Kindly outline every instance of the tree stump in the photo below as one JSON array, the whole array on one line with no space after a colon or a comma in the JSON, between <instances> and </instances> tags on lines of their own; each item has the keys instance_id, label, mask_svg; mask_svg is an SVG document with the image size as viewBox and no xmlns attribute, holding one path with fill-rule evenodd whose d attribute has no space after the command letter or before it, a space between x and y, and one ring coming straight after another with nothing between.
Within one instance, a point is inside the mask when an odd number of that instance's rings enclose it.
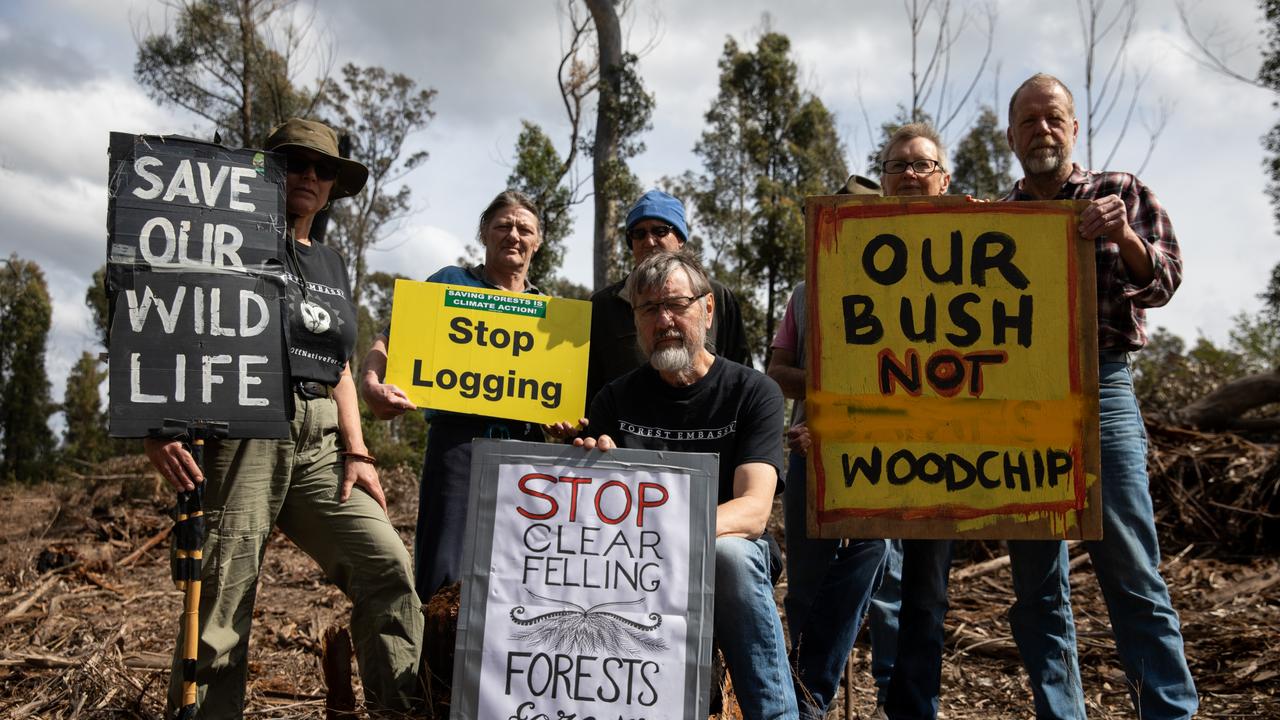
<instances>
[{"instance_id":1,"label":"tree stump","mask_svg":"<svg viewBox=\"0 0 1280 720\"><path fill-rule=\"evenodd\" d=\"M356 701L352 685L352 664L353 648L349 632L345 626L332 626L325 630L322 640L322 666L326 689L326 720L352 717L356 708Z\"/></svg>"},{"instance_id":2,"label":"tree stump","mask_svg":"<svg viewBox=\"0 0 1280 720\"><path fill-rule=\"evenodd\" d=\"M422 661L419 674L420 684L425 690L427 701L427 716L431 718L448 718L450 706L454 652L460 603L460 581L439 589L423 608L424 618L424 631Z\"/></svg>"}]
</instances>

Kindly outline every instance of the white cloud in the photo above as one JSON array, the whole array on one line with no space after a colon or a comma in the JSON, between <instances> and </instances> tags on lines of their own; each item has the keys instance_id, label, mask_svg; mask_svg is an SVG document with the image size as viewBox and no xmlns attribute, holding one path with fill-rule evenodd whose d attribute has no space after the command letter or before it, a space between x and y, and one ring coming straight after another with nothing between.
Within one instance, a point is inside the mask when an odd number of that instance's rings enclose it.
<instances>
[{"instance_id":1,"label":"white cloud","mask_svg":"<svg viewBox=\"0 0 1280 720\"><path fill-rule=\"evenodd\" d=\"M193 125L189 120L157 105L130 81L119 77L103 77L75 86L48 86L27 82L0 89L0 160L5 168L58 181L69 177L92 180L105 186L107 171L106 151L110 131L159 133L192 132Z\"/></svg>"},{"instance_id":2,"label":"white cloud","mask_svg":"<svg viewBox=\"0 0 1280 720\"><path fill-rule=\"evenodd\" d=\"M403 228L396 239L374 248L367 257L371 270L403 275L415 280L422 280L442 267L455 264L457 259L464 255L467 241L445 229L429 225L413 225Z\"/></svg>"}]
</instances>

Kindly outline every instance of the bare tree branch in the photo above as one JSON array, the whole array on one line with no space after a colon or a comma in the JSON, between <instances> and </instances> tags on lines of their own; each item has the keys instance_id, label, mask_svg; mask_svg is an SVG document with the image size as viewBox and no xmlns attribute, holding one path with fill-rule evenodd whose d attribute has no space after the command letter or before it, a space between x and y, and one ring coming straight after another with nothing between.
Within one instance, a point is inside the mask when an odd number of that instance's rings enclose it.
<instances>
[{"instance_id":1,"label":"bare tree branch","mask_svg":"<svg viewBox=\"0 0 1280 720\"><path fill-rule=\"evenodd\" d=\"M1256 78L1256 73L1245 74L1231 65L1234 56L1251 48L1252 44L1228 34L1216 21L1205 33L1197 35L1194 29L1189 7L1185 0L1179 0L1175 3L1184 33L1193 45L1193 52L1180 48L1182 52L1202 67L1231 79L1264 89L1270 89Z\"/></svg>"},{"instance_id":2,"label":"bare tree branch","mask_svg":"<svg viewBox=\"0 0 1280 720\"><path fill-rule=\"evenodd\" d=\"M960 115L986 71L993 48L995 30L998 14L993 3L985 2L980 10L986 19L985 47L978 66L959 95L952 93L952 65L953 53L968 27L975 22L969 8L962 11L958 19L953 18L953 6L950 0L926 0L923 4L918 0L903 0L911 36L911 104L908 110L909 118L914 121L930 117L939 131L944 132ZM921 40L931 15L936 19L937 27L922 70L921 66ZM924 109L932 104L933 110L931 117Z\"/></svg>"},{"instance_id":3,"label":"bare tree branch","mask_svg":"<svg viewBox=\"0 0 1280 720\"><path fill-rule=\"evenodd\" d=\"M1149 139L1148 147L1136 174L1142 174L1154 152L1155 147L1167 124L1169 119L1173 112L1176 103L1165 98L1160 98L1153 117L1148 118L1144 112L1142 121L1144 128L1147 132Z\"/></svg>"}]
</instances>

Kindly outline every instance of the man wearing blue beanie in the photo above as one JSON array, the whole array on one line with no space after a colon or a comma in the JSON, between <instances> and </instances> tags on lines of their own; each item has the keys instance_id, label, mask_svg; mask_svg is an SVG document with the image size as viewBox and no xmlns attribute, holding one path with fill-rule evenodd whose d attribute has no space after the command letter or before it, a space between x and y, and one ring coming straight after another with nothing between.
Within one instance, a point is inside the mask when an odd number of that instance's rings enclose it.
<instances>
[{"instance_id":1,"label":"man wearing blue beanie","mask_svg":"<svg viewBox=\"0 0 1280 720\"><path fill-rule=\"evenodd\" d=\"M639 351L632 308L620 295L626 277L596 292L591 296L592 308L591 346L588 373L587 404L608 383L645 363ZM627 214L625 240L633 258L633 268L656 251L677 251L687 242L689 235L684 204L680 200L661 190L653 189L643 193ZM731 290L711 279L716 311L708 338L714 352L724 358L750 366L750 355L739 305Z\"/></svg>"}]
</instances>

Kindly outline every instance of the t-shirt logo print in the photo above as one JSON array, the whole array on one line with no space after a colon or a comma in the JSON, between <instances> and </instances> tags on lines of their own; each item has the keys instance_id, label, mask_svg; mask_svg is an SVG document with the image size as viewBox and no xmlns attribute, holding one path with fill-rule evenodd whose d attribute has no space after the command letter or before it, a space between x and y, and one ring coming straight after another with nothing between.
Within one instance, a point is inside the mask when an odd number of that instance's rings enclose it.
<instances>
[{"instance_id":1,"label":"t-shirt logo print","mask_svg":"<svg viewBox=\"0 0 1280 720\"><path fill-rule=\"evenodd\" d=\"M314 334L321 334L327 331L331 325L331 317L328 311L319 305L307 301L303 301L300 305L304 326L307 330Z\"/></svg>"}]
</instances>

